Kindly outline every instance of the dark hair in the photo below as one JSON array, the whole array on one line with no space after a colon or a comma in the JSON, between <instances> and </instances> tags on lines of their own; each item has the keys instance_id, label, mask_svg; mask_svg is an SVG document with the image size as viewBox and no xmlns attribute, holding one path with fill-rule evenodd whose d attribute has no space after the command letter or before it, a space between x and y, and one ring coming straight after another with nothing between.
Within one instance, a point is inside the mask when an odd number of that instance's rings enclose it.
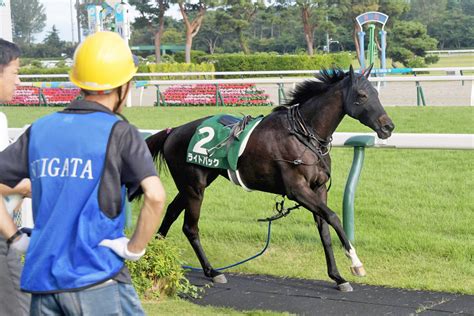
<instances>
[{"instance_id":1,"label":"dark hair","mask_svg":"<svg viewBox=\"0 0 474 316\"><path fill-rule=\"evenodd\" d=\"M20 51L19 47L15 44L0 38L0 71L2 67L7 65L12 61L20 57Z\"/></svg>"}]
</instances>

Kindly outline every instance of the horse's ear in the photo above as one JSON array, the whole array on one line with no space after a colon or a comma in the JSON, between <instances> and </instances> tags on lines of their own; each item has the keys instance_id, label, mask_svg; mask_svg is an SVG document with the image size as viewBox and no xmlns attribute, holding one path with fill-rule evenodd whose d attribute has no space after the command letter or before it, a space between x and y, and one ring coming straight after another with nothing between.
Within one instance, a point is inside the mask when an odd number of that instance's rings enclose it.
<instances>
[{"instance_id":1,"label":"horse's ear","mask_svg":"<svg viewBox=\"0 0 474 316\"><path fill-rule=\"evenodd\" d=\"M350 66L349 72L349 76L351 80L352 83L354 83L355 79L354 69L353 68L352 63Z\"/></svg>"},{"instance_id":2,"label":"horse's ear","mask_svg":"<svg viewBox=\"0 0 474 316\"><path fill-rule=\"evenodd\" d=\"M374 64L372 63L369 68L364 71L363 74L367 79L368 79L373 68Z\"/></svg>"}]
</instances>

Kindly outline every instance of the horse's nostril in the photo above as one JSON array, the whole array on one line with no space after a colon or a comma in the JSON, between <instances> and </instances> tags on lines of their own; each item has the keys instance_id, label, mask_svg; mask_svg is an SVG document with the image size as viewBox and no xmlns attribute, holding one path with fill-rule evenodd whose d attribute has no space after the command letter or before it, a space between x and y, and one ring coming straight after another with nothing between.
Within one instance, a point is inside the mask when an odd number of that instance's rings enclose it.
<instances>
[{"instance_id":1,"label":"horse's nostril","mask_svg":"<svg viewBox=\"0 0 474 316\"><path fill-rule=\"evenodd\" d=\"M383 127L390 131L393 131L395 127L393 123L391 123L391 122L387 124Z\"/></svg>"}]
</instances>

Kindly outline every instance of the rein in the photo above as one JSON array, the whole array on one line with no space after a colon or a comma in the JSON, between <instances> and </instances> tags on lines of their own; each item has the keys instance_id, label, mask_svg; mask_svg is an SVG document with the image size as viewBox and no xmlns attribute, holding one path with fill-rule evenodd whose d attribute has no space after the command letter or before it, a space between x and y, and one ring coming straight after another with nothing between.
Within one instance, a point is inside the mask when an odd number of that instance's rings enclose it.
<instances>
[{"instance_id":1,"label":"rein","mask_svg":"<svg viewBox=\"0 0 474 316\"><path fill-rule=\"evenodd\" d=\"M293 160L275 159L277 161L282 161L297 165L316 165L321 162L327 173L330 182L327 191L329 191L332 183L330 169L324 157L330 153L332 138L331 136L326 139L324 139L317 135L313 128L307 125L299 110L299 105L295 105L288 108L287 115L289 126L288 130L290 134L295 136L305 147L305 149L298 159ZM308 148L310 150L316 155L317 159L314 163L307 163L300 159Z\"/></svg>"},{"instance_id":2,"label":"rein","mask_svg":"<svg viewBox=\"0 0 474 316\"><path fill-rule=\"evenodd\" d=\"M332 137L325 139L322 138L317 135L313 128L307 125L299 110L299 105L295 105L290 107L287 112L287 115L289 123L289 132L297 137L297 139L317 155L320 159L330 153Z\"/></svg>"},{"instance_id":3,"label":"rein","mask_svg":"<svg viewBox=\"0 0 474 316\"><path fill-rule=\"evenodd\" d=\"M302 206L299 203L294 206L289 208L285 208L284 205L285 197L280 201L275 201L275 208L276 214L270 217L263 219L258 219L257 222L268 222L267 237L265 244L262 250L258 253L248 258L232 264L218 268L214 270L221 271L240 265L258 257L264 253L267 249L270 243L271 235L271 225L273 221L279 219L288 215L292 210L297 209ZM182 265L182 269L187 269L193 271L203 271L202 268L193 267L188 265Z\"/></svg>"}]
</instances>

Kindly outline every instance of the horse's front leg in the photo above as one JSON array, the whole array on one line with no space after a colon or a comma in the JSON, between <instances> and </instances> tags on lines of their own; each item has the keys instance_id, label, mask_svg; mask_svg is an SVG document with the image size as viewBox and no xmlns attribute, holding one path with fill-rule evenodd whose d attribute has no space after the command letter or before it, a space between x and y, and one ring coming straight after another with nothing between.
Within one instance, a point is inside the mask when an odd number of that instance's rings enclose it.
<instances>
[{"instance_id":1,"label":"horse's front leg","mask_svg":"<svg viewBox=\"0 0 474 316\"><path fill-rule=\"evenodd\" d=\"M331 210L326 204L326 201L318 194L316 194L303 180L299 183L292 186L291 190L289 190L288 195L291 199L295 200L313 213L314 215L319 216L331 226L333 227L336 232L346 251L346 255L350 258L352 262L351 271L358 276L365 276L365 270L362 263L358 257L354 248L346 236L340 221L336 213Z\"/></svg>"},{"instance_id":2,"label":"horse's front leg","mask_svg":"<svg viewBox=\"0 0 474 316\"><path fill-rule=\"evenodd\" d=\"M199 230L198 225L203 196L203 191L202 194L198 194L198 196L192 196L188 197L187 202L187 206L185 212L184 222L183 227L183 231L189 241L199 260L202 267L204 273L207 277L212 278L213 282L220 283L227 283L225 275L218 271L213 269L209 261L206 256L201 244L199 234Z\"/></svg>"},{"instance_id":3,"label":"horse's front leg","mask_svg":"<svg viewBox=\"0 0 474 316\"><path fill-rule=\"evenodd\" d=\"M347 292L352 291L352 288L349 282L342 278L338 270L334 256L332 245L331 237L328 224L319 216L313 213L313 217L317 225L319 233L322 243L325 255L327 265L327 269L329 277L335 281L340 291ZM315 192L320 196L321 200L327 203L327 192L325 186L322 186Z\"/></svg>"}]
</instances>

